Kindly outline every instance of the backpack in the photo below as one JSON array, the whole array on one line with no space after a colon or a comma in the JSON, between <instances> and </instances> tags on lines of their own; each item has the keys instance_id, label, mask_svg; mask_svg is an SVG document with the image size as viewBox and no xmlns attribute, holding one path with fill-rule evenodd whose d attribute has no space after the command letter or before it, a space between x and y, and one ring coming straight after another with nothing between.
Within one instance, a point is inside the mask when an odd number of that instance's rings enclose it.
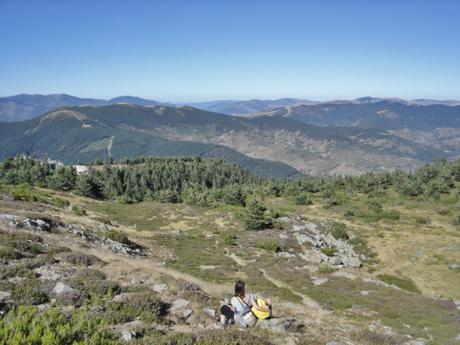
<instances>
[{"instance_id":1,"label":"backpack","mask_svg":"<svg viewBox=\"0 0 460 345\"><path fill-rule=\"evenodd\" d=\"M253 307L252 308L251 310L254 315L255 315L257 319L266 319L270 317L271 316L271 312L270 311L264 312L266 311L261 311ZM262 307L266 307L268 306L265 300L258 298L257 298L256 302L258 306Z\"/></svg>"}]
</instances>

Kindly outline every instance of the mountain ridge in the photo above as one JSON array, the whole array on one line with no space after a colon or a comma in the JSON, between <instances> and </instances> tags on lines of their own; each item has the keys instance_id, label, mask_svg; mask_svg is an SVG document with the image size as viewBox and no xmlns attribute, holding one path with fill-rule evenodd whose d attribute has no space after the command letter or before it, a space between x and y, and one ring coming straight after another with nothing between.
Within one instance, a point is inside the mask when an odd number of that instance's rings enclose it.
<instances>
[{"instance_id":1,"label":"mountain ridge","mask_svg":"<svg viewBox=\"0 0 460 345\"><path fill-rule=\"evenodd\" d=\"M111 153L118 159L128 157L147 155L170 156L187 155L200 156L219 148L222 158L229 157L231 161L239 160L246 168L261 167L253 159L269 162L266 168L287 175L295 175L296 171L311 175L359 173L378 170L413 169L433 159L443 157L443 152L384 131L349 127L323 127L302 123L293 119L269 116L245 117L230 116L206 111L187 106L169 106L159 105L146 107L128 104L112 104L114 105L92 106L84 105L60 108L49 112L38 118L25 121L0 124L0 144L3 148L1 157L23 153L60 159L69 162L107 158L108 144L112 142Z\"/></svg>"},{"instance_id":2,"label":"mountain ridge","mask_svg":"<svg viewBox=\"0 0 460 345\"><path fill-rule=\"evenodd\" d=\"M166 102L160 102L155 100L126 95L108 99L82 98L62 93L51 94L47 95L37 94L23 94L4 97L0 97L0 122L11 122L29 119L39 116L58 107L64 106L85 105L93 105L98 106L119 103L128 103L146 106L163 105L174 105L174 104ZM370 104L384 101L388 101L410 105L436 105L455 106L460 105L460 101L454 100L442 100L424 99L406 100L399 98L381 98L368 96L349 100L338 100L318 101L296 98L262 99L238 100L219 100L204 102L180 102L175 105L187 105L201 109L229 115L245 115L255 113L270 111L276 108L290 106L302 105L339 104Z\"/></svg>"}]
</instances>

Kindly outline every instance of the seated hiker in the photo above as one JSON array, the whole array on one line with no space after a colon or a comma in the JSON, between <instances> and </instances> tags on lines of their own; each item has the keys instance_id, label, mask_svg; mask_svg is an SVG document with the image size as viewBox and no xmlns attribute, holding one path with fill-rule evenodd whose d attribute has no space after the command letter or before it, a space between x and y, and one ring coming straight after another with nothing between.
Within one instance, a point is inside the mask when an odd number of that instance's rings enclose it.
<instances>
[{"instance_id":1,"label":"seated hiker","mask_svg":"<svg viewBox=\"0 0 460 345\"><path fill-rule=\"evenodd\" d=\"M225 324L235 322L242 328L254 326L258 319L265 319L271 317L271 311L272 309L270 300L265 301L259 298L256 299L253 294L246 291L245 282L241 280L238 280L235 285L234 295L231 300L229 305L222 306L221 311L221 322ZM228 314L229 318L226 318Z\"/></svg>"}]
</instances>

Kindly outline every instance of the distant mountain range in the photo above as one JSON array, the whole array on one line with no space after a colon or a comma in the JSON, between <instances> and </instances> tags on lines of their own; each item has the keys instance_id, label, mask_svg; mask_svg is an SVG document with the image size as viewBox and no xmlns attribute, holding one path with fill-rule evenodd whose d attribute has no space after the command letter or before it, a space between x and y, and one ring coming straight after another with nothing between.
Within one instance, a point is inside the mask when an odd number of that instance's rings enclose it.
<instances>
[{"instance_id":1,"label":"distant mountain range","mask_svg":"<svg viewBox=\"0 0 460 345\"><path fill-rule=\"evenodd\" d=\"M0 97L0 122L9 122L27 120L41 115L51 110L64 106L87 105L93 105L98 106L119 103L129 103L148 106L158 105L162 103L156 101L130 96L121 96L107 100L87 98L81 98L72 96L65 94L56 94L44 95L36 94L34 95L24 94L5 97Z\"/></svg>"},{"instance_id":2,"label":"distant mountain range","mask_svg":"<svg viewBox=\"0 0 460 345\"><path fill-rule=\"evenodd\" d=\"M5 97L0 97L0 122L9 122L27 120L41 115L47 112L63 106L90 105L98 106L122 103L127 103L145 106L166 105L174 105L169 103L164 103L153 100L130 96L122 96L113 98L108 100L87 98L81 98L63 94L39 95L20 94L20 95ZM351 104L349 105L379 103L384 101L409 105L440 105L453 106L460 105L460 101L452 100L434 100L428 99L406 100L395 98L386 98L364 97L353 100L342 100L322 102L293 98L285 98L273 100L221 100L206 102L176 104L179 105L189 105L204 110L230 115L245 115L262 112L267 112L280 107L286 107L302 105L337 104Z\"/></svg>"},{"instance_id":3,"label":"distant mountain range","mask_svg":"<svg viewBox=\"0 0 460 345\"><path fill-rule=\"evenodd\" d=\"M257 99L247 100L220 100L208 102L194 103L188 103L188 105L201 109L230 115L241 115L270 110L277 107L289 106L303 104L315 104L318 102L303 99L289 98L281 98L283 99L269 100L261 100Z\"/></svg>"},{"instance_id":4,"label":"distant mountain range","mask_svg":"<svg viewBox=\"0 0 460 345\"><path fill-rule=\"evenodd\" d=\"M210 112L187 106L173 106L155 105L147 107L130 104L114 104L110 105L60 107L36 118L20 122L0 123L0 159L20 153L58 159L68 163L111 157L117 159L142 155L163 156L197 156L223 158L238 164L260 175L277 177L294 176L300 172L313 175L330 174L356 174L368 171L395 169L412 169L435 158L449 156L443 150L379 128L364 128L353 126L329 126L325 127L304 123L300 118L288 116L283 111L284 107L273 111L281 113L243 117L231 116Z\"/></svg>"},{"instance_id":5,"label":"distant mountain range","mask_svg":"<svg viewBox=\"0 0 460 345\"><path fill-rule=\"evenodd\" d=\"M460 128L460 106L449 106L437 104L427 105L419 105L391 100L379 100L381 101L363 102L327 102L311 105L297 105L274 108L268 111L252 114L252 116L274 116L292 119L307 124L311 124L321 126L336 126L369 128L389 130L398 130L406 128L421 130L431 130L434 128Z\"/></svg>"}]
</instances>

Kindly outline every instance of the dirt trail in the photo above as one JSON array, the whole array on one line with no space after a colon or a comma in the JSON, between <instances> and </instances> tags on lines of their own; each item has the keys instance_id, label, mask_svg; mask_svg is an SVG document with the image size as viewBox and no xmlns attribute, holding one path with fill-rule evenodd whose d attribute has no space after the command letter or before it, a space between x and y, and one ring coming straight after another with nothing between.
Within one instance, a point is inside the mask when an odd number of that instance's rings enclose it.
<instances>
[{"instance_id":1,"label":"dirt trail","mask_svg":"<svg viewBox=\"0 0 460 345\"><path fill-rule=\"evenodd\" d=\"M110 139L107 149L107 151L108 157L112 157L112 153L111 151L112 149L114 136L111 136Z\"/></svg>"},{"instance_id":2,"label":"dirt trail","mask_svg":"<svg viewBox=\"0 0 460 345\"><path fill-rule=\"evenodd\" d=\"M317 302L305 295L301 293L295 291L287 284L274 278L267 274L267 273L264 269L260 269L260 271L263 275L265 279L269 280L271 282L276 286L280 288L286 288L290 290L293 294L301 298L304 305L309 308L315 309L319 311L317 315L322 314L321 316L325 315L326 314L330 314L321 308L321 306Z\"/></svg>"}]
</instances>

